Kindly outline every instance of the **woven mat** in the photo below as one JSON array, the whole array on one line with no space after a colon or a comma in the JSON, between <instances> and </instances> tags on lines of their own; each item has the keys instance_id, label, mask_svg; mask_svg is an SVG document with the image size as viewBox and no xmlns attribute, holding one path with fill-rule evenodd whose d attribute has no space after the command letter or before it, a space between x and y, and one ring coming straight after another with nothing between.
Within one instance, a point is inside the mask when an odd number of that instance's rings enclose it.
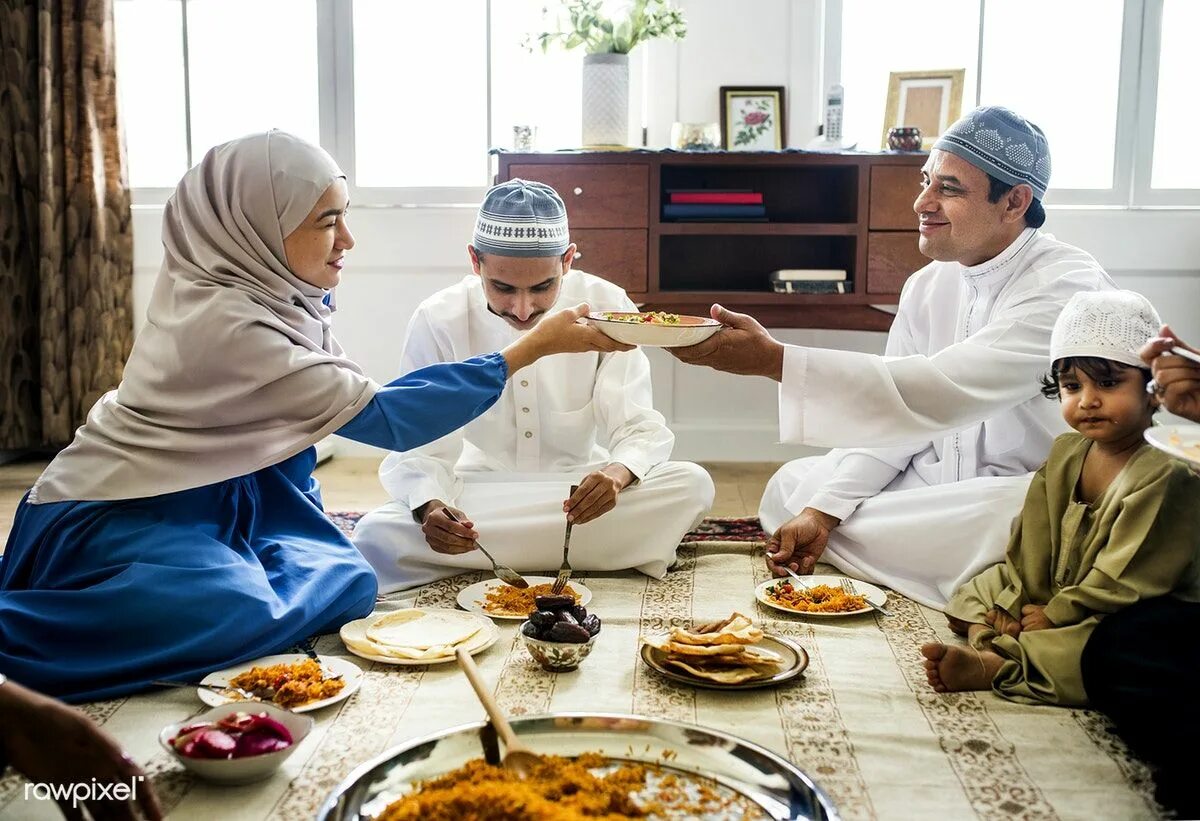
<instances>
[{"instance_id":1,"label":"woven mat","mask_svg":"<svg viewBox=\"0 0 1200 821\"><path fill-rule=\"evenodd\" d=\"M576 672L553 675L539 670L520 643L514 622L500 622L501 640L477 658L503 709L517 715L569 710L632 713L670 718L726 730L781 753L808 772L830 794L845 819L1135 819L1157 817L1148 770L1128 752L1099 715L1089 711L1012 704L989 693L938 695L926 683L917 647L933 638L951 639L942 616L895 595L889 600L894 619L865 615L818 622L757 606L751 591L767 575L759 552L731 537L682 545L679 564L660 582L634 573L586 575L595 597L591 608L606 624L592 654ZM241 787L217 787L194 779L157 746L158 730L201 710L191 691L166 691L86 705L83 710L115 734L148 770L172 819L309 819L328 794L355 766L408 739L483 717L483 710L453 664L397 668L350 657L366 671L361 689L348 700L317 713L318 726L279 772L267 781ZM734 609L750 615L767 630L794 638L812 658L805 677L775 689L726 693L690 689L659 678L638 661L639 634L727 615ZM0 819L57 818L53 803L24 799L22 780L12 774L0 781ZM457 591L483 576L469 573L381 603L382 609L411 605L453 607ZM322 655L347 655L336 636L325 636L316 645ZM703 535L737 536L735 525L714 521Z\"/></svg>"}]
</instances>

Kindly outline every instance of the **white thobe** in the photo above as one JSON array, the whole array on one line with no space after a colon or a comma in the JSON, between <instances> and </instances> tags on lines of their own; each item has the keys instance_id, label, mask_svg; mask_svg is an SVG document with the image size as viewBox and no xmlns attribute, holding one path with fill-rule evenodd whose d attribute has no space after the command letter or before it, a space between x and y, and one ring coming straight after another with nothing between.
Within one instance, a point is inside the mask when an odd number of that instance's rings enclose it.
<instances>
[{"instance_id":1,"label":"white thobe","mask_svg":"<svg viewBox=\"0 0 1200 821\"><path fill-rule=\"evenodd\" d=\"M1030 227L994 259L970 267L951 262L931 262L906 282L884 356L791 346L786 349L779 397L781 440L828 447L855 447L788 463L769 482L759 509L763 527L771 532L808 506L844 520L832 534L823 558L847 573L891 587L926 605L940 608L961 583L1002 559L1012 520L1021 507L1031 474L1045 459L1054 438L1066 429L1057 403L1040 396L1040 378L1049 371L1049 340L1057 315L1075 292L1117 287L1091 256Z\"/></svg>"},{"instance_id":2,"label":"white thobe","mask_svg":"<svg viewBox=\"0 0 1200 821\"><path fill-rule=\"evenodd\" d=\"M571 565L578 570L636 569L660 578L674 559L679 539L709 511L715 491L710 476L695 464L668 461L675 438L653 406L649 362L642 350L628 352L567 354L544 358L512 375L498 403L462 429L419 449L386 456L379 476L392 501L365 516L355 530L353 541L376 569L383 593L405 589L468 570L492 567L479 551L450 556L431 550L412 511L437 498L464 511L472 519L482 544L501 562L521 571L549 570L560 565L566 520L561 505L584 475L614 462L626 467L638 480L620 493L614 510L572 530ZM521 334L488 310L479 277L473 274L422 302L411 320L402 358L402 372L500 350ZM584 272L569 271L553 311L587 301L592 310L638 310L620 287Z\"/></svg>"}]
</instances>

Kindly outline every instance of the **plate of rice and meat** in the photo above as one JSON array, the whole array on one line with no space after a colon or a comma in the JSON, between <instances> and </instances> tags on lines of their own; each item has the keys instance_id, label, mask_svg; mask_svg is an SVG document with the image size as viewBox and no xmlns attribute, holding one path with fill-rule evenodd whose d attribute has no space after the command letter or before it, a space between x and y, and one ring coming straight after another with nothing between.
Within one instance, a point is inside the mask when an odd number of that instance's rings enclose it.
<instances>
[{"instance_id":1,"label":"plate of rice and meat","mask_svg":"<svg viewBox=\"0 0 1200 821\"><path fill-rule=\"evenodd\" d=\"M882 607L888 598L886 592L875 585L841 576L827 575L803 576L803 585L789 578L772 579L759 584L755 591L756 599L765 606L789 613L818 617L841 617L873 612L868 601ZM848 591L842 586L846 581L853 592Z\"/></svg>"},{"instance_id":2,"label":"plate of rice and meat","mask_svg":"<svg viewBox=\"0 0 1200 821\"><path fill-rule=\"evenodd\" d=\"M732 735L696 725L641 716L580 713L555 713L511 718L512 730L541 758L527 779L499 767L501 748L490 722L478 722L445 730L425 738L408 741L355 769L328 797L316 816L323 821L456 821L469 818L582 818L586 817L678 819L801 819L833 821L839 817L829 797L800 769L779 755Z\"/></svg>"},{"instance_id":3,"label":"plate of rice and meat","mask_svg":"<svg viewBox=\"0 0 1200 821\"><path fill-rule=\"evenodd\" d=\"M246 699L235 688L248 693L261 700L295 712L308 712L342 701L358 690L363 677L362 669L348 660L336 657L324 657L318 662L302 654L269 656L209 674L199 682L205 685L231 688L227 694L202 687L197 689L198 698L212 707Z\"/></svg>"},{"instance_id":4,"label":"plate of rice and meat","mask_svg":"<svg viewBox=\"0 0 1200 821\"><path fill-rule=\"evenodd\" d=\"M501 620L525 620L536 608L536 597L550 595L555 577L525 575L530 587L522 589L514 587L494 578L473 584L461 590L457 596L457 602L464 610ZM592 600L592 592L578 581L570 581L562 594L574 596L578 605L585 606Z\"/></svg>"},{"instance_id":5,"label":"plate of rice and meat","mask_svg":"<svg viewBox=\"0 0 1200 821\"><path fill-rule=\"evenodd\" d=\"M721 328L721 323L707 317L684 315L659 311L637 312L605 311L591 314L586 318L587 324L597 327L607 336L625 344L658 347L678 347L694 345L707 339Z\"/></svg>"}]
</instances>

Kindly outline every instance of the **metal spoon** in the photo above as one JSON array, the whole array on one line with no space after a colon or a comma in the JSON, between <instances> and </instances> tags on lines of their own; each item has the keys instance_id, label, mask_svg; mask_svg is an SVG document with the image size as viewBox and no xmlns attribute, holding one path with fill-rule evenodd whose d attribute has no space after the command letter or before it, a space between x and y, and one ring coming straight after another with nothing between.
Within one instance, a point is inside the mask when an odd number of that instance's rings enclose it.
<instances>
[{"instance_id":1,"label":"metal spoon","mask_svg":"<svg viewBox=\"0 0 1200 821\"><path fill-rule=\"evenodd\" d=\"M219 685L196 682L190 682L167 680L155 680L150 683L155 686L178 688L196 688L207 689L229 699L232 693L240 696L241 700L256 701L267 701L249 691L229 685Z\"/></svg>"},{"instance_id":2,"label":"metal spoon","mask_svg":"<svg viewBox=\"0 0 1200 821\"><path fill-rule=\"evenodd\" d=\"M502 766L523 778L528 777L539 762L539 756L520 742L483 679L479 670L469 653L460 645L456 650L456 654L458 662L487 713L491 722L505 745L505 753L501 761Z\"/></svg>"},{"instance_id":3,"label":"metal spoon","mask_svg":"<svg viewBox=\"0 0 1200 821\"><path fill-rule=\"evenodd\" d=\"M476 540L473 544L492 562L495 575L503 582L520 589L525 589L529 587L528 581L509 567L499 564L493 556ZM459 524L463 523L446 507L442 507L444 514L453 521Z\"/></svg>"}]
</instances>

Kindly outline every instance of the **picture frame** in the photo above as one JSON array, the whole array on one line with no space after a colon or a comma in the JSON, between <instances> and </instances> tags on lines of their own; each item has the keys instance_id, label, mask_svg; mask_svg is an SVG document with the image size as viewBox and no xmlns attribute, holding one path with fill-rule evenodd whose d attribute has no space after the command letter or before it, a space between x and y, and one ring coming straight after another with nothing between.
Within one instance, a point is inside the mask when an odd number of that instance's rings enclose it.
<instances>
[{"instance_id":1,"label":"picture frame","mask_svg":"<svg viewBox=\"0 0 1200 821\"><path fill-rule=\"evenodd\" d=\"M886 148L888 130L894 127L916 127L921 130L921 150L929 150L940 135L961 116L961 108L965 69L935 70L895 72L890 73L881 144Z\"/></svg>"},{"instance_id":2,"label":"picture frame","mask_svg":"<svg viewBox=\"0 0 1200 821\"><path fill-rule=\"evenodd\" d=\"M785 88L781 86L721 86L720 92L721 148L730 151L782 151L787 145L786 128Z\"/></svg>"}]
</instances>

